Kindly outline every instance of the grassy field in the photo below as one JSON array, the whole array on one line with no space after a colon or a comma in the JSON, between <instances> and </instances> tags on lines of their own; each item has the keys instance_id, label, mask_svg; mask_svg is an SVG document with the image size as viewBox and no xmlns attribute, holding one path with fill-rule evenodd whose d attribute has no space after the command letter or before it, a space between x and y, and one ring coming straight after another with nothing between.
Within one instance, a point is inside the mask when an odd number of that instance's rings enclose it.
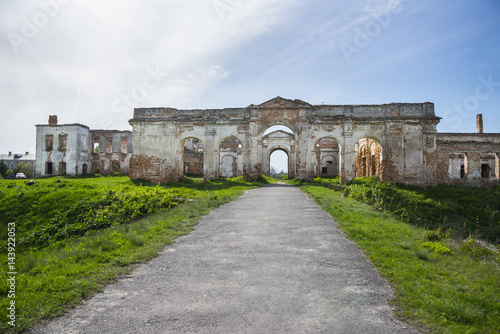
<instances>
[{"instance_id":1,"label":"grassy field","mask_svg":"<svg viewBox=\"0 0 500 334\"><path fill-rule=\"evenodd\" d=\"M202 216L212 209L237 197L245 191L263 184L247 182L240 178L204 182L200 179L184 178L182 182L159 186L145 182L134 182L125 176L80 178L64 177L41 179L32 187L21 181L0 180L0 262L3 269L0 275L0 332L24 332L29 328L64 313L132 269L134 265L148 261L178 236L189 233ZM500 333L500 256L480 243L479 239L487 239L493 246L499 242L499 189L439 186L426 189L382 183L373 178L362 178L341 186L337 180L316 179L314 183L287 181L298 185L334 217L347 236L358 244L395 290L394 306L398 317L428 333ZM15 299L16 327L9 326L9 302ZM8 282L9 260L17 273L14 292ZM16 249L9 249L9 226L15 226ZM278 182L271 178L262 182ZM15 258L7 254L14 250Z\"/></svg>"},{"instance_id":2,"label":"grassy field","mask_svg":"<svg viewBox=\"0 0 500 334\"><path fill-rule=\"evenodd\" d=\"M177 236L189 233L200 218L213 208L233 200L247 190L262 185L237 178L207 182L197 179L184 178L182 182L159 186L144 182L133 182L127 176L82 178L61 177L36 180L36 185L28 186L22 181L0 180L0 233L1 237L0 262L3 268L0 278L0 332L24 332L29 328L64 313L121 276L129 272L132 266L150 260ZM6 308L15 300L15 327L8 324L10 311ZM8 244L8 227L15 227L15 248ZM9 271L16 271L14 286L7 280ZM9 262L13 262L13 267L9 269Z\"/></svg>"},{"instance_id":3,"label":"grassy field","mask_svg":"<svg viewBox=\"0 0 500 334\"><path fill-rule=\"evenodd\" d=\"M500 243L500 187L488 188L480 188L452 185L441 185L424 188L413 186L384 183L379 181L377 177L355 179L343 187L344 195L368 204L381 211L389 212L399 219L410 224L428 229L451 229L455 239L463 239L473 234L478 238L485 240L497 245Z\"/></svg>"},{"instance_id":4,"label":"grassy field","mask_svg":"<svg viewBox=\"0 0 500 334\"><path fill-rule=\"evenodd\" d=\"M373 185L374 180L357 180L350 184L340 186L336 180L325 180L317 179L315 183L298 183L302 190L309 194L327 211L332 215L349 238L356 242L395 290L395 297L391 302L396 308L397 316L425 332L432 333L500 333L500 258L498 254L481 246L477 238L481 235L499 241L494 219L498 218L492 203L498 203L498 189L457 188L442 186L425 190L418 188L383 184ZM485 218L494 218L482 226L476 215L480 215L482 210ZM463 234L471 231L468 243L462 243ZM459 207L465 193L467 197L463 209ZM461 224L445 217L454 216ZM447 230L458 226L458 231ZM386 194L376 189L386 189ZM395 195L401 190L405 195ZM371 206L360 202L369 202Z\"/></svg>"}]
</instances>

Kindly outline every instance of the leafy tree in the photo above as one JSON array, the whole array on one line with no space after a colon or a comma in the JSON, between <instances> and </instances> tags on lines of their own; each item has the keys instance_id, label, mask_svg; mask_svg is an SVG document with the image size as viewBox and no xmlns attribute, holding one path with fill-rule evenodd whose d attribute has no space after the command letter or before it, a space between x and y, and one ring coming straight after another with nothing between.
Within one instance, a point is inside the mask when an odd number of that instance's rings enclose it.
<instances>
[{"instance_id":1,"label":"leafy tree","mask_svg":"<svg viewBox=\"0 0 500 334\"><path fill-rule=\"evenodd\" d=\"M0 175L3 177L7 176L6 175L6 173L8 169L7 165L5 164L3 160L1 161L0 162Z\"/></svg>"},{"instance_id":2,"label":"leafy tree","mask_svg":"<svg viewBox=\"0 0 500 334\"><path fill-rule=\"evenodd\" d=\"M9 178L14 172L10 169L8 169L5 174L5 178Z\"/></svg>"},{"instance_id":3,"label":"leafy tree","mask_svg":"<svg viewBox=\"0 0 500 334\"><path fill-rule=\"evenodd\" d=\"M284 170L279 171L277 170L273 167L271 167L270 170L270 176L277 179L281 179L282 178L284 174Z\"/></svg>"},{"instance_id":4,"label":"leafy tree","mask_svg":"<svg viewBox=\"0 0 500 334\"><path fill-rule=\"evenodd\" d=\"M21 162L15 166L14 171L16 173L23 173L28 177L30 177L32 173L31 169L31 165L27 162Z\"/></svg>"}]
</instances>

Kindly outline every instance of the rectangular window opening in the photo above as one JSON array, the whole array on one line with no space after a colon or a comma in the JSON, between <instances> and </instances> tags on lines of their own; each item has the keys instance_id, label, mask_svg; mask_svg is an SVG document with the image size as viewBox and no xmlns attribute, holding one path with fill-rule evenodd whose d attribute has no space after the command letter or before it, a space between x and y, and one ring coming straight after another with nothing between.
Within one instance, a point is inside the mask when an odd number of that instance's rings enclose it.
<instances>
[{"instance_id":1,"label":"rectangular window opening","mask_svg":"<svg viewBox=\"0 0 500 334\"><path fill-rule=\"evenodd\" d=\"M115 173L119 173L120 171L120 165L119 161L112 161L112 172Z\"/></svg>"},{"instance_id":2,"label":"rectangular window opening","mask_svg":"<svg viewBox=\"0 0 500 334\"><path fill-rule=\"evenodd\" d=\"M95 154L99 154L100 152L100 147L99 143L100 141L100 137L94 137L93 140L93 153Z\"/></svg>"},{"instance_id":3,"label":"rectangular window opening","mask_svg":"<svg viewBox=\"0 0 500 334\"><path fill-rule=\"evenodd\" d=\"M67 141L67 135L65 134L60 134L59 137L59 150L62 151L66 151Z\"/></svg>"},{"instance_id":4,"label":"rectangular window opening","mask_svg":"<svg viewBox=\"0 0 500 334\"><path fill-rule=\"evenodd\" d=\"M53 135L46 135L46 151L52 151L53 149Z\"/></svg>"},{"instance_id":5,"label":"rectangular window opening","mask_svg":"<svg viewBox=\"0 0 500 334\"><path fill-rule=\"evenodd\" d=\"M481 167L481 177L484 178L489 178L491 170L489 164L482 164Z\"/></svg>"},{"instance_id":6,"label":"rectangular window opening","mask_svg":"<svg viewBox=\"0 0 500 334\"><path fill-rule=\"evenodd\" d=\"M60 162L59 165L59 175L65 175L66 173L66 162Z\"/></svg>"}]
</instances>

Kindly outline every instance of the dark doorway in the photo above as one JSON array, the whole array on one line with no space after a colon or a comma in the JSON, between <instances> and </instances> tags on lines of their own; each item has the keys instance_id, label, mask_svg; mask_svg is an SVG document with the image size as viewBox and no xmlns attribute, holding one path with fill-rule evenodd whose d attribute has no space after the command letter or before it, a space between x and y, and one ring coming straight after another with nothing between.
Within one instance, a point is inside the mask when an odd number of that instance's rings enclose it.
<instances>
[{"instance_id":1,"label":"dark doorway","mask_svg":"<svg viewBox=\"0 0 500 334\"><path fill-rule=\"evenodd\" d=\"M481 167L481 177L484 178L489 178L490 173L491 169L489 165L490 164L482 164Z\"/></svg>"},{"instance_id":2,"label":"dark doorway","mask_svg":"<svg viewBox=\"0 0 500 334\"><path fill-rule=\"evenodd\" d=\"M51 175L53 172L53 166L52 162L47 162L46 165L46 174Z\"/></svg>"}]
</instances>

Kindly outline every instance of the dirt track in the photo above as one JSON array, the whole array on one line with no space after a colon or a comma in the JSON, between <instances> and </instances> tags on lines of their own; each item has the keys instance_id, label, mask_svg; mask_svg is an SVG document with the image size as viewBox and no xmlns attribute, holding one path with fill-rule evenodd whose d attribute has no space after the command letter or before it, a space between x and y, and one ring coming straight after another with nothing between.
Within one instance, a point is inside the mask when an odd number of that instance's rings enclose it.
<instances>
[{"instance_id":1,"label":"dirt track","mask_svg":"<svg viewBox=\"0 0 500 334\"><path fill-rule=\"evenodd\" d=\"M33 333L95 334L110 333L271 333L418 333L395 319L386 301L392 295L385 283L353 243L345 239L332 218L296 187L281 185L270 185L246 192L239 200L214 210L201 221L194 232L179 239L158 257L88 301L85 305L39 329Z\"/></svg>"}]
</instances>

